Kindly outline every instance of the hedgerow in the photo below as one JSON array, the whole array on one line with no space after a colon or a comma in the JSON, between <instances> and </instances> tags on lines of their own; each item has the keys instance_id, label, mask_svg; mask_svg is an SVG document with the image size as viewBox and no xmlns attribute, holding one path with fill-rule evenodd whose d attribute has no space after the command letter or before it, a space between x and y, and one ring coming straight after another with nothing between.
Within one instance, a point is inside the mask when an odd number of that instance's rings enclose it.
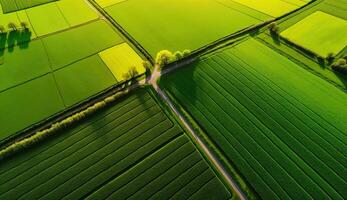
<instances>
[{"instance_id":1,"label":"hedgerow","mask_svg":"<svg viewBox=\"0 0 347 200\"><path fill-rule=\"evenodd\" d=\"M129 93L129 89L121 91L108 97L101 101L96 103L82 111L71 116L59 122L52 124L50 128L40 131L22 140L17 141L11 144L0 151L0 160L10 156L21 150L39 142L48 137L57 133L61 130L72 125L73 124L91 115L97 111L103 108L112 103L119 98Z\"/></svg>"}]
</instances>

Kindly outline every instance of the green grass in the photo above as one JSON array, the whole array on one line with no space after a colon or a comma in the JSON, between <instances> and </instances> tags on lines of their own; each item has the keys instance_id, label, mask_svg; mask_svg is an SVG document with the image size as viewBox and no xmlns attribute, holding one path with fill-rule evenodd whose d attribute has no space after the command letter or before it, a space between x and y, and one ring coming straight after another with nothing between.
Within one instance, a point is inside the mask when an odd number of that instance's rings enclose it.
<instances>
[{"instance_id":1,"label":"green grass","mask_svg":"<svg viewBox=\"0 0 347 200\"><path fill-rule=\"evenodd\" d=\"M31 8L27 10L26 11L31 23L37 35L40 36L44 35L61 30L69 28L69 25L65 18L63 14L56 3L50 3L52 4L47 4Z\"/></svg>"},{"instance_id":2,"label":"green grass","mask_svg":"<svg viewBox=\"0 0 347 200\"><path fill-rule=\"evenodd\" d=\"M54 73L58 87L66 106L68 107L73 105L116 84L116 80L110 71L98 55L94 55L77 62L65 68L59 70Z\"/></svg>"},{"instance_id":3,"label":"green grass","mask_svg":"<svg viewBox=\"0 0 347 200\"><path fill-rule=\"evenodd\" d=\"M121 100L115 105L97 114L75 127L65 131L52 140L48 140L33 148L5 162L0 163L0 199L16 198L45 199L60 198L75 199L84 198L93 199L121 197L133 199L144 198L161 199L170 197L200 199L200 197L220 199L230 199L231 195L214 173L179 126L167 116L146 90L138 90L137 92Z\"/></svg>"},{"instance_id":4,"label":"green grass","mask_svg":"<svg viewBox=\"0 0 347 200\"><path fill-rule=\"evenodd\" d=\"M346 180L347 124L347 95L323 80L313 75L272 50L251 39L235 47L205 58L198 62L175 73L162 78L161 83L183 106L194 118L212 140L217 147L221 149L232 164L236 166L251 186L259 195L263 199L343 199L347 196L346 189Z\"/></svg>"},{"instance_id":5,"label":"green grass","mask_svg":"<svg viewBox=\"0 0 347 200\"><path fill-rule=\"evenodd\" d=\"M307 17L282 32L281 35L298 44L302 46L311 50L321 56L326 57L330 53L337 54L346 46L347 42L347 35L345 34L347 31L347 21L343 19L334 16L320 11L316 11Z\"/></svg>"},{"instance_id":6,"label":"green grass","mask_svg":"<svg viewBox=\"0 0 347 200\"><path fill-rule=\"evenodd\" d=\"M58 69L62 67L72 63L89 56L93 55L111 47L118 44L123 42L123 40L104 20L99 20L99 21L88 24L81 27L57 34L43 39L43 42L46 48L48 56L52 64L53 69Z\"/></svg>"},{"instance_id":7,"label":"green grass","mask_svg":"<svg viewBox=\"0 0 347 200\"><path fill-rule=\"evenodd\" d=\"M247 13L240 12L237 7L230 7L212 0L201 1L197 0L170 0L163 4L161 0L153 0L149 1L137 0L130 0L104 8L108 13L137 41L154 57L160 51L166 49L173 51L185 49L195 50L201 47L240 30L255 24L263 22ZM187 12L193 8L195 11ZM148 12L150 10L153 12Z\"/></svg>"},{"instance_id":8,"label":"green grass","mask_svg":"<svg viewBox=\"0 0 347 200\"><path fill-rule=\"evenodd\" d=\"M60 97L53 78L50 74L34 80L27 83L6 91L0 93L0 114L1 112L0 119L1 129L0 140L5 138L16 132L21 130L26 127L30 126L30 125L50 116L65 108Z\"/></svg>"},{"instance_id":9,"label":"green grass","mask_svg":"<svg viewBox=\"0 0 347 200\"><path fill-rule=\"evenodd\" d=\"M88 5L85 1L86 0L72 0L74 1L68 0L60 0L55 4L57 4L61 12L63 13L64 17L69 24L70 26L74 26L94 20L99 18L98 13L93 10L91 6Z\"/></svg>"}]
</instances>

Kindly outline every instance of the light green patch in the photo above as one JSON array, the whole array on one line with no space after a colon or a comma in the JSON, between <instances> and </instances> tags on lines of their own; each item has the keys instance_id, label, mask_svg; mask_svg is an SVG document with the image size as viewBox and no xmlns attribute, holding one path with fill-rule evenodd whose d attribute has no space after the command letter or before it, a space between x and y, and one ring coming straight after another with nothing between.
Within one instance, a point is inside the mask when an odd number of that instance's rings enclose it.
<instances>
[{"instance_id":1,"label":"light green patch","mask_svg":"<svg viewBox=\"0 0 347 200\"><path fill-rule=\"evenodd\" d=\"M1 129L0 134L0 140L4 139L12 134L25 128L46 118L51 116L59 111L64 109L64 106L55 84L54 80L51 74L50 74L27 83L1 93L0 94L0 125Z\"/></svg>"},{"instance_id":2,"label":"light green patch","mask_svg":"<svg viewBox=\"0 0 347 200\"><path fill-rule=\"evenodd\" d=\"M295 24L281 33L282 36L316 53L321 56L326 56L330 53L338 54L347 44L347 21L343 19L334 16L320 11L317 11Z\"/></svg>"},{"instance_id":3,"label":"light green patch","mask_svg":"<svg viewBox=\"0 0 347 200\"><path fill-rule=\"evenodd\" d=\"M234 1L241 4L245 5L251 8L259 11L274 17L278 17L290 12L298 8L299 6L294 3L298 3L299 3L303 5L306 3L296 0L289 0L293 2L293 3L289 3L289 1L273 0L232 0Z\"/></svg>"},{"instance_id":4,"label":"light green patch","mask_svg":"<svg viewBox=\"0 0 347 200\"><path fill-rule=\"evenodd\" d=\"M85 23L92 20L96 19L99 17L97 13L84 1L86 0L61 0L56 3L59 7L65 18L71 26L75 26L79 24Z\"/></svg>"},{"instance_id":5,"label":"light green patch","mask_svg":"<svg viewBox=\"0 0 347 200\"><path fill-rule=\"evenodd\" d=\"M221 38L229 35L247 27L260 23L261 21L254 18L244 13L239 12L237 9L230 8L213 0L167 0L164 4L162 0L153 0L149 1L139 0L132 0L110 6L105 9L122 27L146 49L154 58L159 51L166 49L172 51L187 49L195 50L213 42Z\"/></svg>"},{"instance_id":6,"label":"light green patch","mask_svg":"<svg viewBox=\"0 0 347 200\"><path fill-rule=\"evenodd\" d=\"M122 2L127 1L125 0L96 0L97 3L103 8L116 4Z\"/></svg>"},{"instance_id":7,"label":"light green patch","mask_svg":"<svg viewBox=\"0 0 347 200\"><path fill-rule=\"evenodd\" d=\"M85 99L102 91L115 84L116 84L116 81L107 67L102 61L98 55L94 55L94 56L84 59L71 65L59 70L54 73L57 83L59 89L61 93L64 100L66 106L71 106Z\"/></svg>"},{"instance_id":8,"label":"light green patch","mask_svg":"<svg viewBox=\"0 0 347 200\"><path fill-rule=\"evenodd\" d=\"M27 13L29 17L31 23L37 35L40 36L48 34L65 29L69 28L69 25L56 3L49 3L51 4L47 4L31 8L26 10Z\"/></svg>"},{"instance_id":9,"label":"light green patch","mask_svg":"<svg viewBox=\"0 0 347 200\"><path fill-rule=\"evenodd\" d=\"M123 81L124 79L124 75L128 72L131 67L135 67L138 73L141 74L145 73L145 69L143 66L143 61L141 58L127 43L123 43L99 53L99 55L106 64L118 81Z\"/></svg>"},{"instance_id":10,"label":"light green patch","mask_svg":"<svg viewBox=\"0 0 347 200\"><path fill-rule=\"evenodd\" d=\"M72 63L76 61L92 55L123 42L123 40L104 20L101 20L76 28L57 34L44 38L43 39L48 55L52 64L53 69L57 69Z\"/></svg>"}]
</instances>

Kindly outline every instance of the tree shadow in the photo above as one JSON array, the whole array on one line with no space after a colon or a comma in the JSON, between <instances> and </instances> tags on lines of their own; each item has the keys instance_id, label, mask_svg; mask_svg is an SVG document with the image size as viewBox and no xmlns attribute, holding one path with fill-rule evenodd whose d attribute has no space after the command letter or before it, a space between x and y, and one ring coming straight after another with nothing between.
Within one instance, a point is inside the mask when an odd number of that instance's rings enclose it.
<instances>
[{"instance_id":1,"label":"tree shadow","mask_svg":"<svg viewBox=\"0 0 347 200\"><path fill-rule=\"evenodd\" d=\"M280 36L278 35L279 34L271 31L270 30L270 35L273 41L276 45L280 46Z\"/></svg>"},{"instance_id":2,"label":"tree shadow","mask_svg":"<svg viewBox=\"0 0 347 200\"><path fill-rule=\"evenodd\" d=\"M3 64L3 57L5 53L6 48L8 52L13 52L16 45L19 46L20 49L25 49L29 47L29 44L31 40L32 34L30 30L29 29L25 29L20 31L19 30L15 31L11 31L8 33L0 33L0 65Z\"/></svg>"}]
</instances>

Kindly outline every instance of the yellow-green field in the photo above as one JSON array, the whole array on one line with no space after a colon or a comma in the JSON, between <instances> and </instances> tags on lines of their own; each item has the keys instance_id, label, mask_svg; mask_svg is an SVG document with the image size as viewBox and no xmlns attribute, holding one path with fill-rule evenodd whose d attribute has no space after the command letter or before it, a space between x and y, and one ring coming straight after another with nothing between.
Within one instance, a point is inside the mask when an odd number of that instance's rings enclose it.
<instances>
[{"instance_id":1,"label":"yellow-green field","mask_svg":"<svg viewBox=\"0 0 347 200\"><path fill-rule=\"evenodd\" d=\"M266 14L274 17L278 17L294 10L301 6L305 5L306 3L305 1L297 0L284 1L278 0L232 0L234 1L249 7L253 9L257 10Z\"/></svg>"},{"instance_id":2,"label":"yellow-green field","mask_svg":"<svg viewBox=\"0 0 347 200\"><path fill-rule=\"evenodd\" d=\"M115 77L119 82L124 80L124 75L128 72L131 67L135 67L138 73L141 74L145 73L145 70L142 64L143 62L140 56L126 43L122 43L122 44L115 46L104 51L99 53L99 55L105 63L109 68Z\"/></svg>"},{"instance_id":3,"label":"yellow-green field","mask_svg":"<svg viewBox=\"0 0 347 200\"><path fill-rule=\"evenodd\" d=\"M334 16L320 11L317 11L295 24L281 33L282 36L322 56L326 56L330 53L337 54L346 46L347 42L347 21L343 19Z\"/></svg>"},{"instance_id":4,"label":"yellow-green field","mask_svg":"<svg viewBox=\"0 0 347 200\"><path fill-rule=\"evenodd\" d=\"M96 0L97 3L103 8L116 4L127 0Z\"/></svg>"}]
</instances>

